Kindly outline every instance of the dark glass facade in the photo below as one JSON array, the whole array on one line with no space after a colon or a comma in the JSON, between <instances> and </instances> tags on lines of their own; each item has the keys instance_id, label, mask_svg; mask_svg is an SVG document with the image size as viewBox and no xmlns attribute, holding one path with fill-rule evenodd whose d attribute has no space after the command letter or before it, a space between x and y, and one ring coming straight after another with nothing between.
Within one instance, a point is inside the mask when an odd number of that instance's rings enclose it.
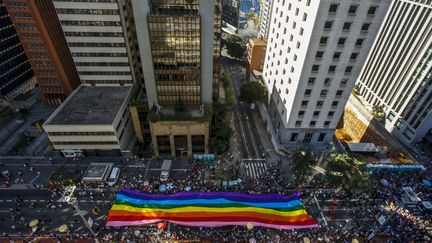
<instances>
[{"instance_id":1,"label":"dark glass facade","mask_svg":"<svg viewBox=\"0 0 432 243\"><path fill-rule=\"evenodd\" d=\"M0 99L5 99L12 98L14 95L19 93L21 89L33 77L33 73L31 66L18 37L15 28L4 4L2 0L0 0Z\"/></svg>"},{"instance_id":2,"label":"dark glass facade","mask_svg":"<svg viewBox=\"0 0 432 243\"><path fill-rule=\"evenodd\" d=\"M156 85L159 102L162 105L174 105L181 100L184 104L191 105L201 105L200 45L200 29L199 0L154 0L149 3L151 11L148 17L148 21Z\"/></svg>"}]
</instances>

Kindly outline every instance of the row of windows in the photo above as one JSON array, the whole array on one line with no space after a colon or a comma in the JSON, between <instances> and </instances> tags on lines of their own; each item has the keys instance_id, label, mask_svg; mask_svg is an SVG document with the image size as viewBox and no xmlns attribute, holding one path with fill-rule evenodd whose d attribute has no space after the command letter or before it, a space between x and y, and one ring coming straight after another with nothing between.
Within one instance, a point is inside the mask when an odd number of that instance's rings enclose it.
<instances>
[{"instance_id":1,"label":"row of windows","mask_svg":"<svg viewBox=\"0 0 432 243\"><path fill-rule=\"evenodd\" d=\"M53 136L77 136L81 135L92 136L96 136L103 135L101 136L108 135L115 135L115 133L113 132L48 132L48 135Z\"/></svg>"},{"instance_id":2,"label":"row of windows","mask_svg":"<svg viewBox=\"0 0 432 243\"><path fill-rule=\"evenodd\" d=\"M61 23L64 26L121 26L121 22L119 21L70 21L62 20Z\"/></svg>"},{"instance_id":3,"label":"row of windows","mask_svg":"<svg viewBox=\"0 0 432 243\"><path fill-rule=\"evenodd\" d=\"M351 53L350 57L350 61L356 61L359 54L360 53L353 52L355 53ZM324 51L317 51L316 54L315 58L319 60L320 59L322 59L324 55ZM341 56L342 52L334 52L332 57L334 60L338 60Z\"/></svg>"},{"instance_id":4,"label":"row of windows","mask_svg":"<svg viewBox=\"0 0 432 243\"><path fill-rule=\"evenodd\" d=\"M129 63L127 62L75 62L76 66L129 66Z\"/></svg>"},{"instance_id":5,"label":"row of windows","mask_svg":"<svg viewBox=\"0 0 432 243\"><path fill-rule=\"evenodd\" d=\"M309 101L308 100L304 100L301 102L301 106L303 107L307 107L309 103ZM333 101L331 105L331 108L337 108L337 107L339 103L339 101ZM317 101L317 106L321 106L320 107L323 105L323 101Z\"/></svg>"},{"instance_id":6,"label":"row of windows","mask_svg":"<svg viewBox=\"0 0 432 243\"><path fill-rule=\"evenodd\" d=\"M121 71L80 71L79 74L82 75L130 75L130 73L128 70L127 72Z\"/></svg>"},{"instance_id":7,"label":"row of windows","mask_svg":"<svg viewBox=\"0 0 432 243\"><path fill-rule=\"evenodd\" d=\"M350 5L350 6L347 13L349 15L356 15L359 5L357 5L353 4L355 5ZM329 9L329 13L332 14L336 14L338 10L339 4L334 3L330 5ZM369 7L367 13L368 16L372 16L376 13L378 6L373 5Z\"/></svg>"},{"instance_id":8,"label":"row of windows","mask_svg":"<svg viewBox=\"0 0 432 243\"><path fill-rule=\"evenodd\" d=\"M91 43L83 42L85 43L79 42L71 42L67 44L71 47L125 47L125 43Z\"/></svg>"},{"instance_id":9,"label":"row of windows","mask_svg":"<svg viewBox=\"0 0 432 243\"><path fill-rule=\"evenodd\" d=\"M79 15L79 14L98 15L118 15L119 13L119 11L118 10L110 9L66 9L58 8L56 10L58 14L75 14Z\"/></svg>"},{"instance_id":10,"label":"row of windows","mask_svg":"<svg viewBox=\"0 0 432 243\"><path fill-rule=\"evenodd\" d=\"M295 126L297 127L301 127L302 125L302 120L298 120L295 122ZM318 121L314 120L311 120L313 121L310 121L309 125L310 127L314 127L316 126L316 122ZM325 121L323 125L325 127L329 127L331 122L332 121Z\"/></svg>"},{"instance_id":11,"label":"row of windows","mask_svg":"<svg viewBox=\"0 0 432 243\"><path fill-rule=\"evenodd\" d=\"M127 57L127 53L84 53L78 52L80 53L72 53L72 56L75 57Z\"/></svg>"},{"instance_id":12,"label":"row of windows","mask_svg":"<svg viewBox=\"0 0 432 243\"><path fill-rule=\"evenodd\" d=\"M329 74L330 73L332 73L336 72L337 65L330 65L328 69ZM319 71L320 67L320 65L316 64L312 66L312 71L313 73L317 73ZM345 73L348 74L352 72L353 66L346 66L345 69Z\"/></svg>"},{"instance_id":13,"label":"row of windows","mask_svg":"<svg viewBox=\"0 0 432 243\"><path fill-rule=\"evenodd\" d=\"M116 145L119 143L115 141L75 141L67 141L65 142L53 142L54 145Z\"/></svg>"},{"instance_id":14,"label":"row of windows","mask_svg":"<svg viewBox=\"0 0 432 243\"><path fill-rule=\"evenodd\" d=\"M333 29L332 28L334 23L334 21L326 21L324 25L324 29L325 31L329 31ZM352 22L344 22L342 29L343 32L346 32L351 30ZM365 23L363 23L361 28L361 32L368 32L371 25L371 23L367 22Z\"/></svg>"},{"instance_id":15,"label":"row of windows","mask_svg":"<svg viewBox=\"0 0 432 243\"><path fill-rule=\"evenodd\" d=\"M123 37L123 32L65 32L65 36L86 37Z\"/></svg>"},{"instance_id":16,"label":"row of windows","mask_svg":"<svg viewBox=\"0 0 432 243\"><path fill-rule=\"evenodd\" d=\"M306 133L302 142L305 143L310 143L314 133ZM292 133L290 138L290 142L297 142L299 133ZM319 133L317 141L319 142L323 142L325 138L326 134L327 133Z\"/></svg>"}]
</instances>

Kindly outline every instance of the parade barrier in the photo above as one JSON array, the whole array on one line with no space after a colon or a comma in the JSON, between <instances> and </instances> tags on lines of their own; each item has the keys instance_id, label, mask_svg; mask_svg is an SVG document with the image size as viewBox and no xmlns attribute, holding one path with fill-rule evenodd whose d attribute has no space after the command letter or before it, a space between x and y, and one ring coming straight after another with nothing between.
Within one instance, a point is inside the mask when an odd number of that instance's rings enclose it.
<instances>
[{"instance_id":1,"label":"parade barrier","mask_svg":"<svg viewBox=\"0 0 432 243\"><path fill-rule=\"evenodd\" d=\"M172 223L189 226L206 227L215 227L233 225L247 226L249 228L255 226L259 226L280 229L293 229L318 227L317 222L309 216L300 200L301 193L297 192L291 195L287 196L279 194L264 194L256 195L227 192L183 192L172 194L148 194L134 190L122 189L117 195L115 202L109 212L107 220L107 226L128 226L135 225L152 224L166 220Z\"/></svg>"}]
</instances>

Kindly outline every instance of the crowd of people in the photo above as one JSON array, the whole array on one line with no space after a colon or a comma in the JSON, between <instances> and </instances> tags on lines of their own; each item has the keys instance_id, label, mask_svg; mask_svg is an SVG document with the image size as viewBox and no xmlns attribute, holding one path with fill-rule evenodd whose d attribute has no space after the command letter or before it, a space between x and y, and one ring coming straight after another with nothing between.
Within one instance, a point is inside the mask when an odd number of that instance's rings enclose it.
<instances>
[{"instance_id":1,"label":"crowd of people","mask_svg":"<svg viewBox=\"0 0 432 243\"><path fill-rule=\"evenodd\" d=\"M227 191L254 194L277 193L290 194L298 190L303 191L302 200L309 214L316 219L321 219L320 212L311 210L317 202L313 199L318 197L318 201L332 200L337 201L336 207L343 207L352 218L339 225L321 223L319 228L295 230L280 230L258 227L251 229L239 226L213 228L195 227L189 227L172 224L165 230L158 230L155 225L136 227L116 228L106 227L106 215L94 221L93 229L97 237L109 241L117 242L121 240L135 240L139 242L158 242L162 240L199 240L213 242L296 242L307 239L313 242L337 242L350 241L354 239L364 240L371 236L376 239L393 242L407 242L411 241L428 242L432 240L430 229L431 216L423 212L414 212L409 208L405 208L401 198L404 196L402 186L409 186L417 193L419 198L424 201L431 200L432 194L431 188L421 183L425 179L432 180L431 175L424 173L376 173L370 175L372 188L368 192L360 193L352 193L339 188L322 188L320 180L313 180L303 188L297 188L292 184L287 185L281 173L280 164L276 163L269 165L266 173L257 178L243 178L239 185L228 186L214 176L221 167L217 162L212 165L197 161L190 161L190 171L185 179L171 180L162 183L168 185L164 191L159 190L161 183L159 178L138 172L131 178L121 175L115 188L110 191L105 190L102 186L83 184L77 184L78 188L93 188L93 191L80 190L75 194L80 197L87 196L93 199L106 199L115 200L114 190L121 188L135 189L150 193L174 193L188 190L199 191ZM35 236L42 234L71 239L85 239L94 237L84 229L78 232L74 229L82 223L76 220L69 225L69 233L65 234L40 231L33 234ZM239 162L233 161L226 171L231 171L223 178L228 180L237 178L241 175ZM20 214L19 209L11 209L11 219L17 222L13 227L27 228L24 222L28 221ZM53 189L52 194L53 200L47 202L44 210L55 210L61 206L55 201L61 194L61 190ZM43 215L40 221L41 227L52 225L52 220ZM110 209L110 204L99 204L98 209L103 215ZM378 216L384 216L385 222L381 224L378 220ZM394 211L389 205L398 205ZM210 176L206 177L204 171L208 171ZM17 204L21 202L18 197ZM382 183L383 178L387 183ZM324 215L330 219L330 215ZM8 220L2 218L0 221Z\"/></svg>"}]
</instances>

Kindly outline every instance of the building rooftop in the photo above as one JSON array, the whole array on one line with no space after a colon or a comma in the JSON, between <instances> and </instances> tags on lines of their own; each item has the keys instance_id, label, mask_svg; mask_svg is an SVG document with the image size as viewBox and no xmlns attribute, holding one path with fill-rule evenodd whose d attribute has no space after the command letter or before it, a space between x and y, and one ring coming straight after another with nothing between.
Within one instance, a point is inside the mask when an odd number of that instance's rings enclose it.
<instances>
[{"instance_id":1,"label":"building rooftop","mask_svg":"<svg viewBox=\"0 0 432 243\"><path fill-rule=\"evenodd\" d=\"M81 85L62 103L46 122L47 125L69 125L112 124L119 110L132 89L132 86L87 86Z\"/></svg>"},{"instance_id":2,"label":"building rooftop","mask_svg":"<svg viewBox=\"0 0 432 243\"><path fill-rule=\"evenodd\" d=\"M267 39L265 38L252 38L249 40L250 44L256 46L254 45L261 46L266 46L267 44Z\"/></svg>"}]
</instances>

